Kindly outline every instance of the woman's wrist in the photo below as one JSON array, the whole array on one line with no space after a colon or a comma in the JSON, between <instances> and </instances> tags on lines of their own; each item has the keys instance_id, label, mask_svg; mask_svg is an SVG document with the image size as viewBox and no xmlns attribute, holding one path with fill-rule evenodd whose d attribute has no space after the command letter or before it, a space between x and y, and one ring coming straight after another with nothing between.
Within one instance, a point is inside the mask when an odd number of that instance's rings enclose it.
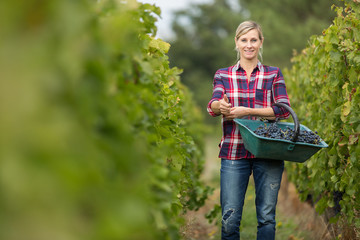
<instances>
[{"instance_id":1,"label":"woman's wrist","mask_svg":"<svg viewBox=\"0 0 360 240\"><path fill-rule=\"evenodd\" d=\"M250 108L248 109L249 113L249 115L253 116L264 117L274 117L275 115L273 110L270 106L269 108Z\"/></svg>"},{"instance_id":2,"label":"woman's wrist","mask_svg":"<svg viewBox=\"0 0 360 240\"><path fill-rule=\"evenodd\" d=\"M213 101L211 104L211 108L214 113L217 114L221 114L220 109L220 102L218 101Z\"/></svg>"},{"instance_id":3,"label":"woman's wrist","mask_svg":"<svg viewBox=\"0 0 360 240\"><path fill-rule=\"evenodd\" d=\"M250 116L253 115L253 109L251 108L246 108L245 111L246 111L246 115Z\"/></svg>"}]
</instances>

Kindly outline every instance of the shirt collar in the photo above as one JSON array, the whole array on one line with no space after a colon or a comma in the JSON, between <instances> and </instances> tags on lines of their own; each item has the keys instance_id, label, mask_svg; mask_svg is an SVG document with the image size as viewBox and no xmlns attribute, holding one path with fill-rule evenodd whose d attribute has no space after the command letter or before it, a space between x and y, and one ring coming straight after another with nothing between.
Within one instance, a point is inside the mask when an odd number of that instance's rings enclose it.
<instances>
[{"instance_id":1,"label":"shirt collar","mask_svg":"<svg viewBox=\"0 0 360 240\"><path fill-rule=\"evenodd\" d=\"M258 68L260 71L263 71L263 66L261 62L259 60L255 68L254 69ZM242 69L241 64L240 66L240 62L239 60L235 66L235 70L239 70Z\"/></svg>"}]
</instances>

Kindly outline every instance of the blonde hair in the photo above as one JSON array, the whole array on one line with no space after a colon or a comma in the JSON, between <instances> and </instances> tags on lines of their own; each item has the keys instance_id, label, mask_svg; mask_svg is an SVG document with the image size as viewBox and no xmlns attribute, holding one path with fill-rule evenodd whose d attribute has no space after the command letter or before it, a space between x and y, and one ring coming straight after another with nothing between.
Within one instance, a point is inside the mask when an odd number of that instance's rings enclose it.
<instances>
[{"instance_id":1,"label":"blonde hair","mask_svg":"<svg viewBox=\"0 0 360 240\"><path fill-rule=\"evenodd\" d=\"M259 24L253 21L244 21L237 27L235 35L235 39L236 41L243 35L254 29L258 30L260 42L261 41L263 41L263 39L264 39L261 27ZM235 49L237 52L237 60L240 60L240 54L239 50L238 50L235 45ZM262 45L260 48L259 55L262 62Z\"/></svg>"}]
</instances>

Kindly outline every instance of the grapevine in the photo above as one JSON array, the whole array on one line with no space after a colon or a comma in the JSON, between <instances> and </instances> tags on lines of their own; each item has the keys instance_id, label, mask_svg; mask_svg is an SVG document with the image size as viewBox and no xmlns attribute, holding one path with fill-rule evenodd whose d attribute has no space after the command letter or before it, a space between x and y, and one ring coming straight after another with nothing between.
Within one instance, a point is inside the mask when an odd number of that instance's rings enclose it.
<instances>
[{"instance_id":1,"label":"grapevine","mask_svg":"<svg viewBox=\"0 0 360 240\"><path fill-rule=\"evenodd\" d=\"M179 228L184 221L182 215L183 211L199 208L204 202L210 190L199 179L203 166L203 140L202 116L194 105L190 92L180 82L181 69L170 68L167 53L171 45L155 37L157 29L155 23L161 12L155 5L141 4L134 0L103 0L99 1L79 0L51 0L36 4L32 1L25 1L20 5L14 1L0 1L0 47L0 70L2 77L0 84L0 148L1 224L0 239L54 239L102 240L107 239L180 239Z\"/></svg>"},{"instance_id":2,"label":"grapevine","mask_svg":"<svg viewBox=\"0 0 360 240\"><path fill-rule=\"evenodd\" d=\"M308 46L299 54L292 59L293 67L284 74L289 90L289 96L291 100L302 104L294 107L299 116L303 116L301 122L312 129L317 129L329 147L316 154L303 165L287 163L286 167L291 181L295 183L301 198L305 200L310 194L315 201L316 210L320 213L331 217L330 222L339 224L335 230L339 233L354 232L348 239L357 239L360 235L360 187L358 183L360 168L360 163L359 159L360 153L359 139L360 135L360 89L359 85L360 77L360 5L359 1L344 0L344 7L332 7L337 13L337 17L333 20L333 24L323 31L321 35L310 37Z\"/></svg>"}]
</instances>

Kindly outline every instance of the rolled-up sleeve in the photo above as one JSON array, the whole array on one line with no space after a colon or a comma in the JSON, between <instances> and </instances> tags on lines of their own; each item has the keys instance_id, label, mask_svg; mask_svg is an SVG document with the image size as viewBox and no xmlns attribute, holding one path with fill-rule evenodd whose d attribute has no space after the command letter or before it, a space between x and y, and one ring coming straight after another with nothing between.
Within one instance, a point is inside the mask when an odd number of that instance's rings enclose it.
<instances>
[{"instance_id":1,"label":"rolled-up sleeve","mask_svg":"<svg viewBox=\"0 0 360 240\"><path fill-rule=\"evenodd\" d=\"M218 101L223 98L223 97L225 90L223 82L219 70L215 73L215 74L213 82L213 92L212 97L207 106L207 110L210 115L214 117L215 117L221 114L216 114L211 108L211 106L212 102L217 101Z\"/></svg>"},{"instance_id":2,"label":"rolled-up sleeve","mask_svg":"<svg viewBox=\"0 0 360 240\"><path fill-rule=\"evenodd\" d=\"M273 90L272 88L273 94L273 101L277 103L281 102L286 104L290 107L290 103L286 88L285 82L283 76L283 75L280 69L278 69L278 73L274 80L273 85ZM272 106L276 118L280 119L284 119L289 118L290 114L287 110L281 107L276 106Z\"/></svg>"}]
</instances>

